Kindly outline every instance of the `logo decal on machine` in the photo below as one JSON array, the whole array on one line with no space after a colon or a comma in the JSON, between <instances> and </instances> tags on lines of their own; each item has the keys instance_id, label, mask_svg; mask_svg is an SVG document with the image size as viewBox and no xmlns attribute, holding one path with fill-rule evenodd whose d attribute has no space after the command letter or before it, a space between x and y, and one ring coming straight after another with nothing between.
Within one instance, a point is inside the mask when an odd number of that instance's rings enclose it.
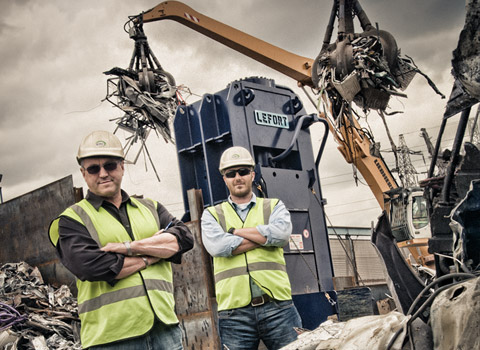
<instances>
[{"instance_id":1,"label":"logo decal on machine","mask_svg":"<svg viewBox=\"0 0 480 350\"><path fill-rule=\"evenodd\" d=\"M256 125L257 124L269 126L288 129L289 127L289 123L288 118L286 115L268 112L257 110L254 111Z\"/></svg>"}]
</instances>

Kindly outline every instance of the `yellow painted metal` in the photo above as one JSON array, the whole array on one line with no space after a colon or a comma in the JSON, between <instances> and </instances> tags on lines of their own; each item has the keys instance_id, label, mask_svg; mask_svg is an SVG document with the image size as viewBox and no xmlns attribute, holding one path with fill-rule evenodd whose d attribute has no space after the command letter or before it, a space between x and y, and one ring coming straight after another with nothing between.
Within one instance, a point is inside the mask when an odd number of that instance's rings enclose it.
<instances>
[{"instance_id":1,"label":"yellow painted metal","mask_svg":"<svg viewBox=\"0 0 480 350\"><path fill-rule=\"evenodd\" d=\"M161 20L168 19L176 21L253 59L294 79L302 85L313 86L311 78L311 68L313 63L313 59L308 58L297 55L273 45L213 19L206 16L194 10L190 7L178 1L165 1L143 14L143 19L144 23Z\"/></svg>"}]
</instances>

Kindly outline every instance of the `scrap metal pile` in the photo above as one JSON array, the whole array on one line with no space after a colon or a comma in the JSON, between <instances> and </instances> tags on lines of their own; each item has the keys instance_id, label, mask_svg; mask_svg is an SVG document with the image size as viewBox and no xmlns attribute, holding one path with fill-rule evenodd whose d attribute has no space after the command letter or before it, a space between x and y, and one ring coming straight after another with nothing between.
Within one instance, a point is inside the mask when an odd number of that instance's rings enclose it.
<instances>
[{"instance_id":1,"label":"scrap metal pile","mask_svg":"<svg viewBox=\"0 0 480 350\"><path fill-rule=\"evenodd\" d=\"M77 311L77 302L65 284L58 288L44 284L40 271L23 262L19 263L7 263L0 267L0 348L7 350L23 349L28 350L67 349L81 349L79 337L80 323Z\"/></svg>"}]
</instances>

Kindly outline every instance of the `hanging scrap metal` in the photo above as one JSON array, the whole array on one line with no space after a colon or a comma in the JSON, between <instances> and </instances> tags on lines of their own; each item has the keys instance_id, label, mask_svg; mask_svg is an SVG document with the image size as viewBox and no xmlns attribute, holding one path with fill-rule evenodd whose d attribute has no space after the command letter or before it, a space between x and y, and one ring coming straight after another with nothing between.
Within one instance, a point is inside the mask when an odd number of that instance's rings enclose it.
<instances>
[{"instance_id":1,"label":"hanging scrap metal","mask_svg":"<svg viewBox=\"0 0 480 350\"><path fill-rule=\"evenodd\" d=\"M175 143L171 130L171 126L177 105L176 89L166 81L159 80L155 86L159 86L157 92L151 92L144 89L140 82L140 75L128 70L116 67L104 73L110 75L115 75L116 77L107 79L107 93L106 100L126 113L122 117L115 119L118 127L144 139L147 135L147 130L152 129L161 134L165 141ZM112 99L116 97L116 101Z\"/></svg>"},{"instance_id":2,"label":"hanging scrap metal","mask_svg":"<svg viewBox=\"0 0 480 350\"><path fill-rule=\"evenodd\" d=\"M135 42L133 54L127 69L115 67L103 73L112 77L107 80L107 94L105 99L124 112L122 117L113 119L117 125L115 132L119 129L125 130L133 135L127 138L125 148L127 154L133 144L140 141L140 148L135 158L134 164L139 156L140 152L144 151L148 157L158 179L159 179L145 142L151 130L155 130L156 135L160 134L166 142L175 143L172 126L177 106L185 103L180 94L181 88L177 88L173 76L164 70L150 48L143 28L142 15L130 17L129 21L125 24L125 30Z\"/></svg>"},{"instance_id":3,"label":"hanging scrap metal","mask_svg":"<svg viewBox=\"0 0 480 350\"><path fill-rule=\"evenodd\" d=\"M155 129L164 137L165 141L175 142L169 125L173 120L176 108L181 102L176 89L175 80L172 75L164 70L150 48L143 28L142 15L131 17L125 26L129 25L128 31L130 38L135 41L134 51L128 68L124 69L116 67L103 74L117 76L113 78L109 78L107 82L107 100L126 113L117 122L118 126L133 133L140 128L139 136L144 137L146 128ZM116 101L111 100L116 96Z\"/></svg>"},{"instance_id":4,"label":"hanging scrap metal","mask_svg":"<svg viewBox=\"0 0 480 350\"><path fill-rule=\"evenodd\" d=\"M411 58L407 57L400 57L400 51L393 36L388 32L373 26L357 0L335 0L321 51L315 60L312 69L312 80L319 91L328 91L329 96L336 104L336 110L340 109L339 105L345 102L349 103L353 102L366 112L371 109L385 111L391 96L408 97L402 91L406 89L417 73L423 75L434 90L444 98L429 78L419 70ZM354 33L353 18L357 16L363 29L363 33ZM337 39L334 43L330 43L334 24L338 16L338 34Z\"/></svg>"}]
</instances>

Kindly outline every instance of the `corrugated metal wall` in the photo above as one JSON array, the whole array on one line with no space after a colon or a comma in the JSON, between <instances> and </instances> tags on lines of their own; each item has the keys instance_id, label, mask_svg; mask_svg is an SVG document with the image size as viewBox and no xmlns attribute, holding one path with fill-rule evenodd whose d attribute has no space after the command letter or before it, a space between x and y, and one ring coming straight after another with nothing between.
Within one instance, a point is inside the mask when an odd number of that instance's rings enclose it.
<instances>
[{"instance_id":1,"label":"corrugated metal wall","mask_svg":"<svg viewBox=\"0 0 480 350\"><path fill-rule=\"evenodd\" d=\"M335 277L339 277L354 276L354 270L349 259L353 259L356 265L358 274L359 285L381 284L386 283L385 277L381 261L374 246L370 242L369 237L356 236L349 238L341 235L341 240L336 236L330 236L330 243Z\"/></svg>"}]
</instances>

